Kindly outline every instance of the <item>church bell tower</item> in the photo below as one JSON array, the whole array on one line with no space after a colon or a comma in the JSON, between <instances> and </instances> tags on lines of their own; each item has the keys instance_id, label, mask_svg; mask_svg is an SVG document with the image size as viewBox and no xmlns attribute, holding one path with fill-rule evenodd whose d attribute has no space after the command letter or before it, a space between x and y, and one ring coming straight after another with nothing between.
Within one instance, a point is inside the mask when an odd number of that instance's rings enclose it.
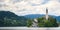
<instances>
[{"instance_id":1,"label":"church bell tower","mask_svg":"<svg viewBox=\"0 0 60 30\"><path fill-rule=\"evenodd\" d=\"M48 9L46 7L46 20L48 20Z\"/></svg>"}]
</instances>

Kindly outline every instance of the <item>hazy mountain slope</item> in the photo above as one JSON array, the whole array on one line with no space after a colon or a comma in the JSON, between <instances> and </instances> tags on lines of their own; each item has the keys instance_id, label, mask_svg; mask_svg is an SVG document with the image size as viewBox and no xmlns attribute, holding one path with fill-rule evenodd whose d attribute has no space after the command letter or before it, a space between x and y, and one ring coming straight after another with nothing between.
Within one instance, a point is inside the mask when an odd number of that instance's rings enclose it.
<instances>
[{"instance_id":1,"label":"hazy mountain slope","mask_svg":"<svg viewBox=\"0 0 60 30\"><path fill-rule=\"evenodd\" d=\"M0 26L25 26L26 25L26 21L27 19L23 16L18 16L15 14L11 12L7 11L0 11Z\"/></svg>"},{"instance_id":2,"label":"hazy mountain slope","mask_svg":"<svg viewBox=\"0 0 60 30\"><path fill-rule=\"evenodd\" d=\"M46 15L44 14L31 14L27 15L24 17L28 18L32 19L42 17ZM58 19L56 20L60 22L60 16L50 15L48 16L53 16L51 17Z\"/></svg>"}]
</instances>

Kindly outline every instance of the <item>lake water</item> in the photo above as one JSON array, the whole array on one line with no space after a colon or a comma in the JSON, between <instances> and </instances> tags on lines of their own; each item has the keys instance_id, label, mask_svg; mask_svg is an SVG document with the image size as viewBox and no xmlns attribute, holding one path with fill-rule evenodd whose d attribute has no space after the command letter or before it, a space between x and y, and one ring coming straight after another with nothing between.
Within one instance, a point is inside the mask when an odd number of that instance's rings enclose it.
<instances>
[{"instance_id":1,"label":"lake water","mask_svg":"<svg viewBox=\"0 0 60 30\"><path fill-rule=\"evenodd\" d=\"M42 28L34 27L0 27L0 30L60 30L60 27L51 27L49 28L43 27L44 28L40 27Z\"/></svg>"}]
</instances>

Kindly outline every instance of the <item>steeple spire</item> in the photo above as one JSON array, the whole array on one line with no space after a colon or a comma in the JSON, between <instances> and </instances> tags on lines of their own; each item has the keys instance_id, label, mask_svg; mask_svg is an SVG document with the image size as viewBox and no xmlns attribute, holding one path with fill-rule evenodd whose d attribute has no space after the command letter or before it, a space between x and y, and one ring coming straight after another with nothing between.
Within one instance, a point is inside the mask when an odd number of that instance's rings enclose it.
<instances>
[{"instance_id":1,"label":"steeple spire","mask_svg":"<svg viewBox=\"0 0 60 30\"><path fill-rule=\"evenodd\" d=\"M46 20L48 20L48 9L46 7Z\"/></svg>"}]
</instances>

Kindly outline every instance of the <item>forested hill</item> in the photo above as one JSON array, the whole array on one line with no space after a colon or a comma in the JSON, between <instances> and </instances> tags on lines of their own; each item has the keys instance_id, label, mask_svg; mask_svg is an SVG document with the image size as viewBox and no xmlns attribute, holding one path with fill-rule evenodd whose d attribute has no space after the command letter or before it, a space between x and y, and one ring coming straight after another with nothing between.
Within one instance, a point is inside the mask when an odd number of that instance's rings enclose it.
<instances>
[{"instance_id":1,"label":"forested hill","mask_svg":"<svg viewBox=\"0 0 60 30\"><path fill-rule=\"evenodd\" d=\"M9 26L26 26L27 24L27 20L37 18L44 16L46 15L41 14L43 15L39 14L31 14L23 16L18 16L12 12L8 11L0 11L0 27L3 26L3 27L6 26L6 27ZM51 16L57 19L57 21L59 21L60 23L60 16Z\"/></svg>"},{"instance_id":2,"label":"forested hill","mask_svg":"<svg viewBox=\"0 0 60 30\"><path fill-rule=\"evenodd\" d=\"M15 14L11 12L7 11L0 11L0 26L26 26L26 21L27 19L23 16L18 16Z\"/></svg>"}]
</instances>

